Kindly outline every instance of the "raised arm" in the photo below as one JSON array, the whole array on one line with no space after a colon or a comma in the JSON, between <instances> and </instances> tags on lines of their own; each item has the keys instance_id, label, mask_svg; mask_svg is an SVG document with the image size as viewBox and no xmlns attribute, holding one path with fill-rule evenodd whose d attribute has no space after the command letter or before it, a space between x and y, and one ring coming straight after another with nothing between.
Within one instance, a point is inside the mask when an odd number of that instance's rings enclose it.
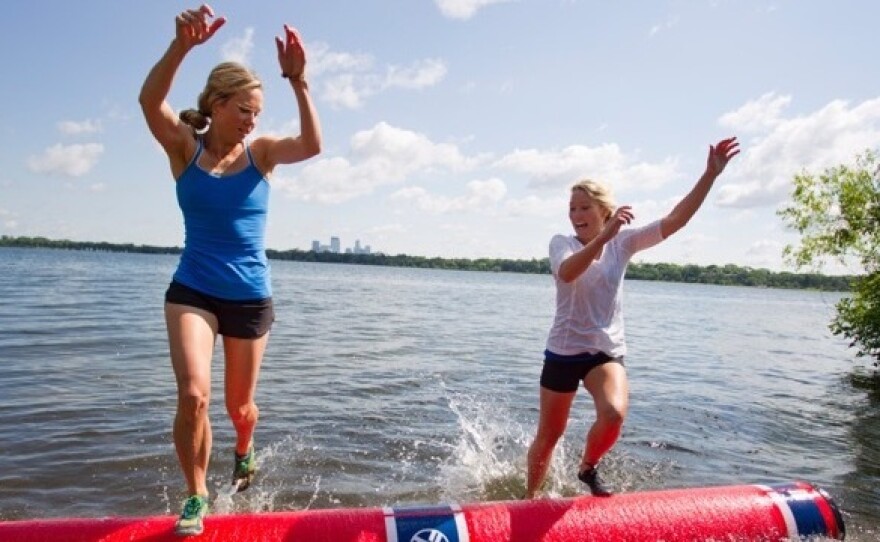
<instances>
[{"instance_id":1,"label":"raised arm","mask_svg":"<svg viewBox=\"0 0 880 542\"><path fill-rule=\"evenodd\" d=\"M722 172L729 161L740 152L736 138L732 137L721 141L716 145L709 148L706 170L691 190L672 210L668 215L661 220L661 232L663 237L667 238L685 226L701 206L716 179Z\"/></svg>"},{"instance_id":2,"label":"raised arm","mask_svg":"<svg viewBox=\"0 0 880 542\"><path fill-rule=\"evenodd\" d=\"M301 37L297 30L284 24L285 38L275 37L281 74L289 81L296 99L299 113L300 132L299 136L277 137L263 136L258 144L265 147L267 173L271 172L277 164L289 164L301 161L316 155L321 151L322 137L318 116L309 92L308 85L305 78L306 56Z\"/></svg>"},{"instance_id":3,"label":"raised arm","mask_svg":"<svg viewBox=\"0 0 880 542\"><path fill-rule=\"evenodd\" d=\"M214 13L209 5L203 4L197 9L185 10L175 18L176 31L175 37L166 51L149 73L141 89L139 100L145 119L152 134L166 151L172 160L178 157L182 158L188 142L192 140L191 129L182 123L166 100L175 75L185 56L192 48L210 39L226 21L224 17L214 19Z\"/></svg>"}]
</instances>

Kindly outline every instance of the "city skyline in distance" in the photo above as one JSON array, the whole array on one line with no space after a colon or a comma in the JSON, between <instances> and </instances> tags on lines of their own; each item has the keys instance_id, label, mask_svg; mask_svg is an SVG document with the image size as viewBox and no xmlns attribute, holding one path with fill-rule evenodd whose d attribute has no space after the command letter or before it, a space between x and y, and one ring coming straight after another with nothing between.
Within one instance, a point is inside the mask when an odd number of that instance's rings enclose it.
<instances>
[{"instance_id":1,"label":"city skyline in distance","mask_svg":"<svg viewBox=\"0 0 880 542\"><path fill-rule=\"evenodd\" d=\"M353 254L373 254L370 245L361 245L360 239L356 239L353 247L342 249L341 244L340 236L331 236L329 245L322 245L319 240L313 240L311 250L317 253L326 252L340 254L340 253Z\"/></svg>"}]
</instances>

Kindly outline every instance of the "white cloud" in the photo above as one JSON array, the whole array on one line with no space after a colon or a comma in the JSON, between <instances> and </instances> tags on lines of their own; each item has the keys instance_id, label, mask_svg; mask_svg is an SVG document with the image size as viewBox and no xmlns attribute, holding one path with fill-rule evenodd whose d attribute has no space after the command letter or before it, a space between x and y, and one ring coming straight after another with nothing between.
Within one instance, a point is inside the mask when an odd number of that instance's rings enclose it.
<instances>
[{"instance_id":1,"label":"white cloud","mask_svg":"<svg viewBox=\"0 0 880 542\"><path fill-rule=\"evenodd\" d=\"M612 184L618 189L622 190L630 186L638 186L642 188L655 188L662 185L677 176L677 160L669 158L657 163L637 162L625 155L617 144L604 144L598 147L589 147L581 145L573 145L557 151L543 151L535 149L517 150L495 161L495 167L528 175L532 179L531 183L532 187L554 189L567 186L582 178L587 177Z\"/></svg>"},{"instance_id":2,"label":"white cloud","mask_svg":"<svg viewBox=\"0 0 880 542\"><path fill-rule=\"evenodd\" d=\"M350 109L357 109L364 106L366 99L385 90L394 88L411 89L418 89L436 85L443 79L448 71L445 62L441 59L427 59L416 61L408 66L385 65L383 74L377 69L375 60L370 54L332 51L326 43L317 43L310 53L308 68L309 74L313 76L322 76L318 90L320 99L329 103L333 106Z\"/></svg>"},{"instance_id":3,"label":"white cloud","mask_svg":"<svg viewBox=\"0 0 880 542\"><path fill-rule=\"evenodd\" d=\"M835 100L813 113L799 117L783 118L780 113L786 99L765 96L722 118L733 129L756 129L762 124L754 120L760 110L768 111L773 121L765 122L752 143L741 142L743 151L728 168L723 186L718 189L718 205L742 208L774 205L789 198L793 176L804 171L817 174L830 167L844 163L852 163L856 155L868 149L880 146L880 97L868 100L853 106L842 100ZM747 115L746 109L757 113Z\"/></svg>"},{"instance_id":4,"label":"white cloud","mask_svg":"<svg viewBox=\"0 0 880 542\"><path fill-rule=\"evenodd\" d=\"M406 227L399 223L393 223L389 224L385 224L373 227L368 230L369 234L381 235L388 234L398 234L403 233L407 231Z\"/></svg>"},{"instance_id":5,"label":"white cloud","mask_svg":"<svg viewBox=\"0 0 880 542\"><path fill-rule=\"evenodd\" d=\"M125 107L115 103L105 104L107 110L104 116L109 120L125 122L133 118L131 109Z\"/></svg>"},{"instance_id":6,"label":"white cloud","mask_svg":"<svg viewBox=\"0 0 880 542\"><path fill-rule=\"evenodd\" d=\"M677 176L677 160L668 158L656 163L643 162L626 155L615 145L609 144L594 148L575 145L555 152L532 149L513 152L497 160L485 154L466 155L454 143L437 143L422 134L380 122L372 128L352 135L348 153L307 163L296 178L276 178L275 185L291 198L328 204L337 204L372 193L383 186L404 185L390 196L392 201L409 203L426 212L443 213L485 210L505 216L557 217L566 210L567 188L587 172L597 179L610 182L616 189L656 187ZM466 184L462 195L437 194L412 184L425 178L471 171L481 167L487 177ZM492 170L504 170L519 174L532 182L522 188L528 190L552 188L552 197L528 194L509 197L508 185L498 176L492 176Z\"/></svg>"},{"instance_id":7,"label":"white cloud","mask_svg":"<svg viewBox=\"0 0 880 542\"><path fill-rule=\"evenodd\" d=\"M680 264L708 265L710 263L718 263L713 261L712 251L719 243L718 239L710 235L702 234L697 231L685 229L675 236L674 242L664 243L652 250L641 253L647 261L675 261Z\"/></svg>"},{"instance_id":8,"label":"white cloud","mask_svg":"<svg viewBox=\"0 0 880 542\"><path fill-rule=\"evenodd\" d=\"M736 183L725 185L718 189L718 204L723 207L734 207L741 208L758 207L770 204L785 196L786 183L775 182L771 184L763 184L757 181L749 181L751 182Z\"/></svg>"},{"instance_id":9,"label":"white cloud","mask_svg":"<svg viewBox=\"0 0 880 542\"><path fill-rule=\"evenodd\" d=\"M418 89L435 85L444 78L447 72L447 68L444 62L439 59L428 59L415 63L409 67L388 66L385 79L383 86L387 88L396 87L408 89Z\"/></svg>"},{"instance_id":10,"label":"white cloud","mask_svg":"<svg viewBox=\"0 0 880 542\"><path fill-rule=\"evenodd\" d=\"M679 236L679 242L684 245L689 249L695 249L702 245L709 243L713 243L717 241L717 239L710 235L700 233L690 232Z\"/></svg>"},{"instance_id":11,"label":"white cloud","mask_svg":"<svg viewBox=\"0 0 880 542\"><path fill-rule=\"evenodd\" d=\"M337 107L341 107L349 109L356 109L363 106L365 98L375 93L375 85L370 83L368 78L351 74L342 74L333 76L325 80L321 88L321 99Z\"/></svg>"},{"instance_id":12,"label":"white cloud","mask_svg":"<svg viewBox=\"0 0 880 542\"><path fill-rule=\"evenodd\" d=\"M248 64L251 53L254 47L253 41L254 27L247 27L244 32L243 36L236 38L232 38L223 44L221 51L221 55L224 61L229 61L238 62L244 64Z\"/></svg>"},{"instance_id":13,"label":"white cloud","mask_svg":"<svg viewBox=\"0 0 880 542\"><path fill-rule=\"evenodd\" d=\"M489 5L507 2L511 0L435 0L435 3L445 17L464 20L469 19L475 15L477 11Z\"/></svg>"},{"instance_id":14,"label":"white cloud","mask_svg":"<svg viewBox=\"0 0 880 542\"><path fill-rule=\"evenodd\" d=\"M474 165L473 160L465 158L456 146L448 143L434 143L422 134L393 126L381 121L373 129L357 132L351 139L352 155L365 161L384 161L393 162L407 172L426 167L439 166L455 170L463 170Z\"/></svg>"},{"instance_id":15,"label":"white cloud","mask_svg":"<svg viewBox=\"0 0 880 542\"><path fill-rule=\"evenodd\" d=\"M743 256L745 263L750 266L756 268L783 269L783 263L782 254L785 243L770 239L762 239L752 243L747 247Z\"/></svg>"},{"instance_id":16,"label":"white cloud","mask_svg":"<svg viewBox=\"0 0 880 542\"><path fill-rule=\"evenodd\" d=\"M331 51L328 44L321 42L308 46L308 61L307 68L310 75L321 75L325 73L342 72L363 72L371 70L374 64L374 60L371 55L363 53L354 53Z\"/></svg>"},{"instance_id":17,"label":"white cloud","mask_svg":"<svg viewBox=\"0 0 880 542\"><path fill-rule=\"evenodd\" d=\"M60 143L48 148L40 155L28 157L28 167L33 171L39 173L49 173L60 174L75 177L79 177L87 173L93 168L104 149L103 145L94 143L63 146Z\"/></svg>"},{"instance_id":18,"label":"white cloud","mask_svg":"<svg viewBox=\"0 0 880 542\"><path fill-rule=\"evenodd\" d=\"M783 243L769 239L761 239L751 244L747 250L747 255L753 257L766 258L769 256L777 257L782 251L785 245Z\"/></svg>"},{"instance_id":19,"label":"white cloud","mask_svg":"<svg viewBox=\"0 0 880 542\"><path fill-rule=\"evenodd\" d=\"M430 141L426 136L381 122L371 129L358 132L351 138L349 157L333 157L308 163L296 179L279 179L277 183L282 190L295 199L325 203L338 203L372 192L380 186L404 183L411 175L420 172L430 172L439 170L462 171L475 167L477 159L465 157L455 145Z\"/></svg>"},{"instance_id":20,"label":"white cloud","mask_svg":"<svg viewBox=\"0 0 880 542\"><path fill-rule=\"evenodd\" d=\"M774 128L782 122L781 113L791 103L791 96L778 96L772 92L763 95L756 100L748 102L738 109L723 115L718 121L721 126L731 128L739 132L759 132Z\"/></svg>"},{"instance_id":21,"label":"white cloud","mask_svg":"<svg viewBox=\"0 0 880 542\"><path fill-rule=\"evenodd\" d=\"M684 194L668 197L661 201L650 199L638 201L625 201L618 198L617 205L632 205L636 225L645 225L653 221L661 218L667 215L681 200Z\"/></svg>"},{"instance_id":22,"label":"white cloud","mask_svg":"<svg viewBox=\"0 0 880 542\"><path fill-rule=\"evenodd\" d=\"M475 180L470 182L466 185L466 192L463 196L453 197L431 194L421 187L409 187L399 190L389 197L394 201L413 202L419 210L432 213L439 214L472 211L482 211L493 206L505 197L507 188L503 181L497 178L492 178L484 181Z\"/></svg>"},{"instance_id":23,"label":"white cloud","mask_svg":"<svg viewBox=\"0 0 880 542\"><path fill-rule=\"evenodd\" d=\"M67 135L76 135L97 133L102 131L102 125L100 120L94 120L88 119L80 122L74 121L62 121L57 124L57 127L60 132Z\"/></svg>"},{"instance_id":24,"label":"white cloud","mask_svg":"<svg viewBox=\"0 0 880 542\"><path fill-rule=\"evenodd\" d=\"M669 30L678 24L680 17L678 16L669 16L664 22L656 24L652 26L649 32L649 37L652 38L658 34L663 31Z\"/></svg>"},{"instance_id":25,"label":"white cloud","mask_svg":"<svg viewBox=\"0 0 880 542\"><path fill-rule=\"evenodd\" d=\"M15 230L19 224L16 215L6 209L0 208L0 224L4 229L11 230Z\"/></svg>"},{"instance_id":26,"label":"white cloud","mask_svg":"<svg viewBox=\"0 0 880 542\"><path fill-rule=\"evenodd\" d=\"M529 195L522 198L513 198L507 199L504 203L504 213L509 216L553 218L566 215L568 208L568 199L562 196L547 198L543 198L533 195Z\"/></svg>"}]
</instances>

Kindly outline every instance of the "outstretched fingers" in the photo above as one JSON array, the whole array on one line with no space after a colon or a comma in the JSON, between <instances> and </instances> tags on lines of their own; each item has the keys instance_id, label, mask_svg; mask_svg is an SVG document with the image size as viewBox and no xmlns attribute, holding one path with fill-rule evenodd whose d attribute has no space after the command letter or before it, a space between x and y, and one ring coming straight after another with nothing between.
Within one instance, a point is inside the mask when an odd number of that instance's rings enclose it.
<instances>
[{"instance_id":1,"label":"outstretched fingers","mask_svg":"<svg viewBox=\"0 0 880 542\"><path fill-rule=\"evenodd\" d=\"M739 144L736 137L732 137L720 141L716 147L716 151L724 155L729 159L739 153Z\"/></svg>"},{"instance_id":2,"label":"outstretched fingers","mask_svg":"<svg viewBox=\"0 0 880 542\"><path fill-rule=\"evenodd\" d=\"M634 218L632 207L627 205L625 205L616 209L616 210L612 218L618 221L622 224L630 224Z\"/></svg>"},{"instance_id":3,"label":"outstretched fingers","mask_svg":"<svg viewBox=\"0 0 880 542\"><path fill-rule=\"evenodd\" d=\"M282 69L282 74L294 76L302 74L305 68L306 58L301 36L296 29L284 23L284 37L275 37L278 59Z\"/></svg>"},{"instance_id":4,"label":"outstretched fingers","mask_svg":"<svg viewBox=\"0 0 880 542\"><path fill-rule=\"evenodd\" d=\"M708 165L708 170L715 175L719 175L724 169L729 161L740 152L739 144L735 136L720 141L715 145L710 145L709 150Z\"/></svg>"},{"instance_id":5,"label":"outstretched fingers","mask_svg":"<svg viewBox=\"0 0 880 542\"><path fill-rule=\"evenodd\" d=\"M226 20L224 17L215 18L213 10L208 4L203 4L197 9L193 9L185 10L176 17L176 22L178 37L184 38L190 45L194 45L202 43L211 38L217 30L225 24Z\"/></svg>"},{"instance_id":6,"label":"outstretched fingers","mask_svg":"<svg viewBox=\"0 0 880 542\"><path fill-rule=\"evenodd\" d=\"M625 205L624 206L618 207L610 217L606 221L603 230L603 234L606 239L610 239L617 235L622 226L630 224L634 218L631 206Z\"/></svg>"}]
</instances>

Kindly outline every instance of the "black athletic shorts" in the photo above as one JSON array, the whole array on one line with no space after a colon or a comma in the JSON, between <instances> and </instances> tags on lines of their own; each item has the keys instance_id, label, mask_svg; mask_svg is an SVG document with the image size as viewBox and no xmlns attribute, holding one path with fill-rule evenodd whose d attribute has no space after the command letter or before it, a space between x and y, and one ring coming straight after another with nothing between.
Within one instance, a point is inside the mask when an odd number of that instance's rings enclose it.
<instances>
[{"instance_id":1,"label":"black athletic shorts","mask_svg":"<svg viewBox=\"0 0 880 542\"><path fill-rule=\"evenodd\" d=\"M595 354L587 353L567 356L555 354L547 350L545 354L545 359L540 381L541 387L558 392L573 392L577 390L581 382L593 368L610 362L624 365L622 357L613 358L601 351Z\"/></svg>"},{"instance_id":2,"label":"black athletic shorts","mask_svg":"<svg viewBox=\"0 0 880 542\"><path fill-rule=\"evenodd\" d=\"M218 321L218 333L224 336L249 339L259 338L268 333L275 318L272 298L242 301L230 301L205 294L172 280L165 294L165 302L189 306L205 310L215 315Z\"/></svg>"}]
</instances>

